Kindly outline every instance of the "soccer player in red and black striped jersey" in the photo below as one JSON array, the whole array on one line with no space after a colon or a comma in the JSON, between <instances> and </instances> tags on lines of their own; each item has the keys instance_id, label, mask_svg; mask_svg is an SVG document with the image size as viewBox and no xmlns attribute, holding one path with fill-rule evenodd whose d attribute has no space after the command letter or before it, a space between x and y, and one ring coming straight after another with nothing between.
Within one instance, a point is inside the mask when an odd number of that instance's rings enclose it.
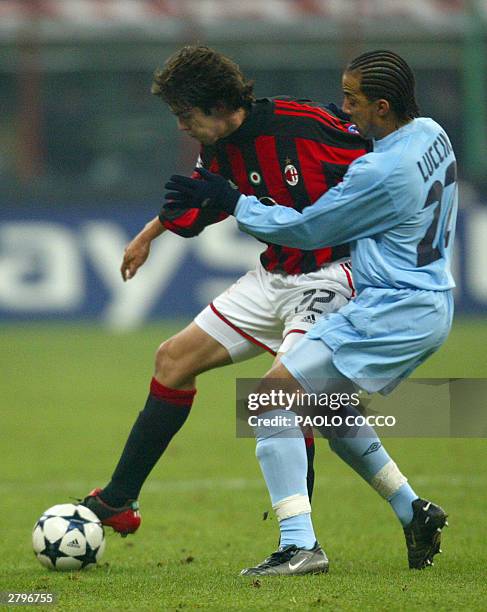
<instances>
[{"instance_id":1,"label":"soccer player in red and black striped jersey","mask_svg":"<svg viewBox=\"0 0 487 612\"><path fill-rule=\"evenodd\" d=\"M301 211L323 193L340 182L350 163L365 152L364 142L357 134L354 126L345 119L334 105L321 106L308 101L280 97L255 100L249 107L239 128L213 143L202 143L200 162L202 166L231 180L247 195L255 195L265 203L279 202ZM261 256L261 265L269 272L294 275L316 271L324 265L348 257L349 245L306 251L269 244ZM222 220L225 216L212 211L197 209L181 212L176 208L163 211L161 220L165 228L184 236L195 236L208 225ZM192 123L191 115L175 106L175 111L182 128L198 139L197 128Z\"/></svg>"},{"instance_id":2,"label":"soccer player in red and black striped jersey","mask_svg":"<svg viewBox=\"0 0 487 612\"><path fill-rule=\"evenodd\" d=\"M123 534L134 532L140 523L136 500L146 478L188 416L196 391L196 376L205 371L253 357L266 350L278 358L315 323L317 317L340 308L355 296L347 245L307 251L268 243L255 269L249 272L201 312L189 326L160 346L157 352L155 370L146 404L135 423L111 480L105 488L94 490L84 501L106 524ZM161 71L156 72L151 92L164 100L176 116L179 128L201 143L201 152L198 164L231 180L243 194L256 196L269 205L278 202L301 211L342 180L351 162L366 152L366 146L355 127L337 107L284 97L255 99L252 86L232 60L207 47L190 45L170 57ZM196 236L209 225L223 220L225 215L216 211L197 209L183 210L167 204L158 217L149 222L126 248L121 268L123 280L131 279L147 259L152 241L168 230L185 237ZM308 469L308 496L312 494L314 443L310 436L307 441Z\"/></svg>"}]
</instances>

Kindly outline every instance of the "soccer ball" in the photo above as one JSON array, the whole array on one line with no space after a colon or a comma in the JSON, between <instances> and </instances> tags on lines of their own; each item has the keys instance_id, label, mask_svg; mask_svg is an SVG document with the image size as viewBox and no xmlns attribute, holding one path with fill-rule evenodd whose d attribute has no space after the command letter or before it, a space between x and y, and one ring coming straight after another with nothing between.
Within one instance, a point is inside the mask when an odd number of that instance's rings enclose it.
<instances>
[{"instance_id":1,"label":"soccer ball","mask_svg":"<svg viewBox=\"0 0 487 612\"><path fill-rule=\"evenodd\" d=\"M103 526L96 515L90 510L84 506L67 503L56 505L46 510L35 524L32 536L34 553L41 564L48 568L62 571L81 569L97 563L103 554L105 547L105 542Z\"/></svg>"}]
</instances>

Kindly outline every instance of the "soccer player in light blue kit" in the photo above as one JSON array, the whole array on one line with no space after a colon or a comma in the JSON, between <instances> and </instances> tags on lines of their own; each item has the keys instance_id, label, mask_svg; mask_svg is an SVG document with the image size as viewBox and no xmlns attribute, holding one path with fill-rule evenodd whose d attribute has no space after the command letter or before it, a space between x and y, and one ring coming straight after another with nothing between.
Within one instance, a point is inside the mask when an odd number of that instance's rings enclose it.
<instances>
[{"instance_id":1,"label":"soccer player in light blue kit","mask_svg":"<svg viewBox=\"0 0 487 612\"><path fill-rule=\"evenodd\" d=\"M201 170L203 181L180 184L176 176L166 185L171 191L168 197L187 207L212 206L234 214L241 230L263 240L309 250L328 244L351 243L353 276L358 296L339 311L325 316L270 370L263 382L277 379L310 393L329 393L355 385L367 391L387 393L441 346L449 332L453 315L452 280L450 265L457 206L456 162L449 138L433 119L420 118L414 95L414 75L405 61L392 51L376 51L363 54L351 62L343 75L344 111L348 113L362 136L373 140L373 151L353 162L341 183L301 212L282 206L265 206L252 196L241 196L222 178ZM282 575L324 572L329 568L326 556L316 541L306 491L306 459L304 441L297 430L293 435L283 427L256 427L257 454L280 525L281 541L279 549L259 565L242 571L243 575ZM389 501L404 528L410 568L423 569L440 550L441 530L446 523L446 514L439 506L418 497L383 447L372 428L358 426L354 437L341 435L329 436L330 447ZM265 416L290 415L276 407Z\"/></svg>"}]
</instances>

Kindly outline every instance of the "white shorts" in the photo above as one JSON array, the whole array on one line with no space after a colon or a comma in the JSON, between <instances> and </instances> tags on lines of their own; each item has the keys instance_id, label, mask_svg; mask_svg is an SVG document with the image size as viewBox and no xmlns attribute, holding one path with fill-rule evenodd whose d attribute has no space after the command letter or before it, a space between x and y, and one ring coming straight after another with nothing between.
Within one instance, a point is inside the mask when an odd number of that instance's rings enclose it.
<instances>
[{"instance_id":1,"label":"white shorts","mask_svg":"<svg viewBox=\"0 0 487 612\"><path fill-rule=\"evenodd\" d=\"M355 295L349 260L341 260L327 265L312 273L296 275L287 275L272 273L265 270L260 263L255 270L248 272L204 309L194 320L197 325L226 348L234 362L243 361L266 351L274 355L286 352L303 334L307 332L322 315L336 311L347 303Z\"/></svg>"}]
</instances>

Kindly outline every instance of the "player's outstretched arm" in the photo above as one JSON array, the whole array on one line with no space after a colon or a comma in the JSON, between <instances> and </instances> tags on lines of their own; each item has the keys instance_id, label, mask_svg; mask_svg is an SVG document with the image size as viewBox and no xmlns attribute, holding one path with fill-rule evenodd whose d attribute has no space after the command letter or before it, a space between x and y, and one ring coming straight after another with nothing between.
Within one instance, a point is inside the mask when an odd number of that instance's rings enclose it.
<instances>
[{"instance_id":1,"label":"player's outstretched arm","mask_svg":"<svg viewBox=\"0 0 487 612\"><path fill-rule=\"evenodd\" d=\"M138 269L144 264L148 257L150 252L150 248L152 241L166 231L165 227L161 223L158 217L148 222L141 232L134 237L125 249L121 267L121 274L124 282L134 277Z\"/></svg>"},{"instance_id":2,"label":"player's outstretched arm","mask_svg":"<svg viewBox=\"0 0 487 612\"><path fill-rule=\"evenodd\" d=\"M291 207L278 205L266 206L254 196L244 196L223 177L201 168L196 169L202 180L194 179L174 174L165 186L169 191L165 199L181 208L192 208L219 210L235 216L240 229L264 241L291 247L309 250L342 244L387 230L411 215L410 198L405 198L397 203L392 199L386 186L382 169L369 161L367 154L354 161L340 184L330 189L313 203L301 212Z\"/></svg>"}]
</instances>

